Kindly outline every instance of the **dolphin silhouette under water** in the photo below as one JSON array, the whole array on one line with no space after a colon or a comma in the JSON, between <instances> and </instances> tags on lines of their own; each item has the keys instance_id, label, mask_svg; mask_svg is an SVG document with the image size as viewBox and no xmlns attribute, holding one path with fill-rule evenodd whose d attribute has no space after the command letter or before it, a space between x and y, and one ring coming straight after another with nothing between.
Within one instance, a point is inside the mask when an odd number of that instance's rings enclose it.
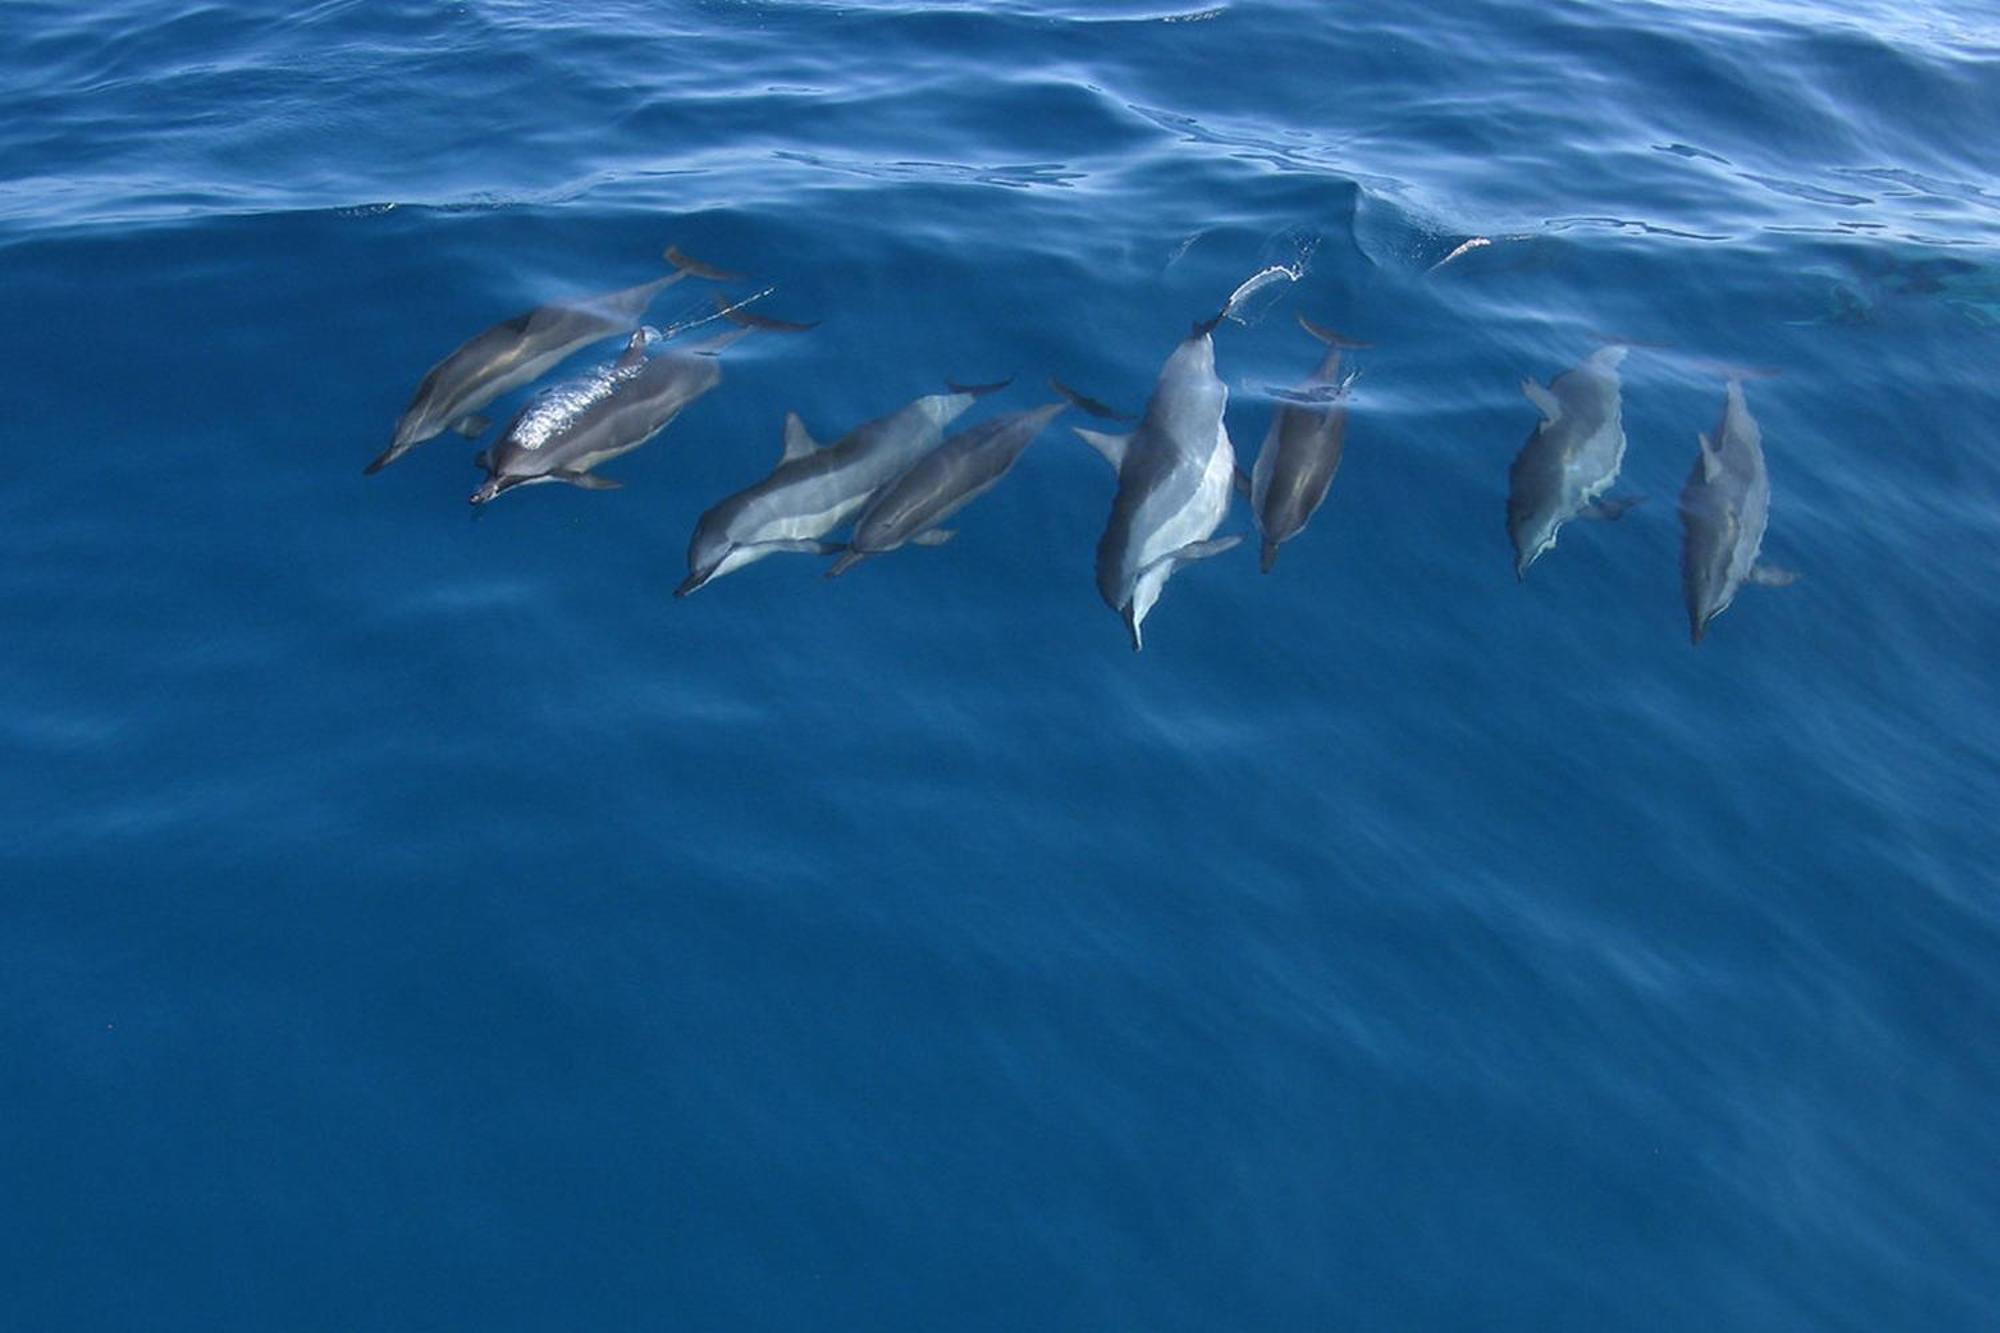
<instances>
[{"instance_id":1,"label":"dolphin silhouette under water","mask_svg":"<svg viewBox=\"0 0 2000 1333\"><path fill-rule=\"evenodd\" d=\"M418 445L450 429L476 437L489 424L476 415L480 409L506 393L533 380L586 345L635 330L645 309L661 291L693 275L724 282L738 276L703 264L669 246L664 255L675 270L664 277L628 288L571 302L544 305L495 326L468 340L428 371L397 424L390 446L363 469L373 475Z\"/></svg>"},{"instance_id":2,"label":"dolphin silhouette under water","mask_svg":"<svg viewBox=\"0 0 2000 1333\"><path fill-rule=\"evenodd\" d=\"M1713 435L1698 435L1699 454L1681 494L1683 586L1693 644L1700 645L1711 621L1730 606L1742 585L1784 586L1798 579L1794 572L1757 563L1768 522L1770 483L1761 444L1761 431L1746 403L1740 377L1732 376L1728 381L1723 412Z\"/></svg>"},{"instance_id":3,"label":"dolphin silhouette under water","mask_svg":"<svg viewBox=\"0 0 2000 1333\"><path fill-rule=\"evenodd\" d=\"M701 516L689 545L687 577L674 592L683 598L719 577L780 552L828 554L838 548L822 539L865 506L873 495L939 442L944 427L970 407L976 398L1004 386L989 386L955 387L951 393L920 397L895 413L863 423L830 445L818 445L795 412L787 415L780 463L768 477L718 502Z\"/></svg>"}]
</instances>

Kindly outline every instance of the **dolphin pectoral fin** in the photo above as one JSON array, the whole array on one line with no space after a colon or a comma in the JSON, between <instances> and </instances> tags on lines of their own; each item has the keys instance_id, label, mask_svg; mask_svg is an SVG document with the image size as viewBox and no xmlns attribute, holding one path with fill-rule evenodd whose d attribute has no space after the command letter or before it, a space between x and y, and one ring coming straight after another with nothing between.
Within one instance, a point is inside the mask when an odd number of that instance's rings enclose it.
<instances>
[{"instance_id":1,"label":"dolphin pectoral fin","mask_svg":"<svg viewBox=\"0 0 2000 1333\"><path fill-rule=\"evenodd\" d=\"M1114 471L1122 470L1122 466L1131 435L1116 435L1093 431L1082 427L1073 427L1077 436L1097 451L1113 467Z\"/></svg>"},{"instance_id":2,"label":"dolphin pectoral fin","mask_svg":"<svg viewBox=\"0 0 2000 1333\"><path fill-rule=\"evenodd\" d=\"M1645 500L1641 494L1621 497L1607 497L1584 507L1577 515L1582 518L1609 521L1616 521Z\"/></svg>"},{"instance_id":3,"label":"dolphin pectoral fin","mask_svg":"<svg viewBox=\"0 0 2000 1333\"><path fill-rule=\"evenodd\" d=\"M909 539L911 544L930 547L941 546L950 541L956 534L956 530L950 530L934 528L920 533Z\"/></svg>"},{"instance_id":4,"label":"dolphin pectoral fin","mask_svg":"<svg viewBox=\"0 0 2000 1333\"><path fill-rule=\"evenodd\" d=\"M1165 554L1150 562L1139 571L1138 577L1143 578L1146 574L1163 566L1176 566L1208 558L1229 550L1240 544L1243 539L1240 534L1226 537L1190 543Z\"/></svg>"},{"instance_id":5,"label":"dolphin pectoral fin","mask_svg":"<svg viewBox=\"0 0 2000 1333\"><path fill-rule=\"evenodd\" d=\"M1551 391L1531 378L1522 381L1522 391L1527 398L1542 414L1546 421L1552 423L1559 419L1562 411L1560 403Z\"/></svg>"},{"instance_id":6,"label":"dolphin pectoral fin","mask_svg":"<svg viewBox=\"0 0 2000 1333\"><path fill-rule=\"evenodd\" d=\"M473 439L485 433L491 426L490 419L477 413L464 415L451 424L451 428L454 432L467 439Z\"/></svg>"},{"instance_id":7,"label":"dolphin pectoral fin","mask_svg":"<svg viewBox=\"0 0 2000 1333\"><path fill-rule=\"evenodd\" d=\"M954 394L961 394L977 398L983 397L1007 388L1013 381L1014 377L1010 376L1002 381L983 384L964 384L947 379L947 387Z\"/></svg>"},{"instance_id":8,"label":"dolphin pectoral fin","mask_svg":"<svg viewBox=\"0 0 2000 1333\"><path fill-rule=\"evenodd\" d=\"M1232 485L1236 493L1247 499L1251 497L1253 493L1252 481L1249 475L1238 465L1233 471Z\"/></svg>"},{"instance_id":9,"label":"dolphin pectoral fin","mask_svg":"<svg viewBox=\"0 0 2000 1333\"><path fill-rule=\"evenodd\" d=\"M820 447L810 434L802 421L795 412L788 412L785 421L781 463L790 462L809 455Z\"/></svg>"},{"instance_id":10,"label":"dolphin pectoral fin","mask_svg":"<svg viewBox=\"0 0 2000 1333\"><path fill-rule=\"evenodd\" d=\"M1721 472L1721 462L1713 444L1706 433L1699 433L1698 439L1701 455L1702 474L1704 482L1713 482Z\"/></svg>"},{"instance_id":11,"label":"dolphin pectoral fin","mask_svg":"<svg viewBox=\"0 0 2000 1333\"><path fill-rule=\"evenodd\" d=\"M582 489L596 491L605 491L622 489L622 483L612 479L581 471L554 473L554 479L562 481Z\"/></svg>"},{"instance_id":12,"label":"dolphin pectoral fin","mask_svg":"<svg viewBox=\"0 0 2000 1333\"><path fill-rule=\"evenodd\" d=\"M1165 558L1181 564L1208 558L1223 553L1239 545L1243 539L1240 534L1189 544L1178 549Z\"/></svg>"},{"instance_id":13,"label":"dolphin pectoral fin","mask_svg":"<svg viewBox=\"0 0 2000 1333\"><path fill-rule=\"evenodd\" d=\"M493 471L492 455L490 450L481 450L475 457L474 462L476 466L489 472Z\"/></svg>"},{"instance_id":14,"label":"dolphin pectoral fin","mask_svg":"<svg viewBox=\"0 0 2000 1333\"><path fill-rule=\"evenodd\" d=\"M1776 588L1788 586L1798 581L1801 576L1797 572L1779 567L1760 563L1753 566L1745 577L1745 582L1761 587Z\"/></svg>"}]
</instances>

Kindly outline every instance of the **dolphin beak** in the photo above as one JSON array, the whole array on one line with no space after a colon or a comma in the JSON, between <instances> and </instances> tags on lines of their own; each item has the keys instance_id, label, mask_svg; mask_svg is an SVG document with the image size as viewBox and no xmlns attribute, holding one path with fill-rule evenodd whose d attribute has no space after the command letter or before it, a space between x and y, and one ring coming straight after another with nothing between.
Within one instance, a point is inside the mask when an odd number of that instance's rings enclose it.
<instances>
[{"instance_id":1,"label":"dolphin beak","mask_svg":"<svg viewBox=\"0 0 2000 1333\"><path fill-rule=\"evenodd\" d=\"M713 568L708 570L692 573L673 591L676 598L684 598L700 588L713 577Z\"/></svg>"},{"instance_id":2,"label":"dolphin beak","mask_svg":"<svg viewBox=\"0 0 2000 1333\"><path fill-rule=\"evenodd\" d=\"M1131 636L1134 653L1142 651L1143 646L1140 620L1134 616L1131 604L1129 602L1124 609L1124 618Z\"/></svg>"}]
</instances>

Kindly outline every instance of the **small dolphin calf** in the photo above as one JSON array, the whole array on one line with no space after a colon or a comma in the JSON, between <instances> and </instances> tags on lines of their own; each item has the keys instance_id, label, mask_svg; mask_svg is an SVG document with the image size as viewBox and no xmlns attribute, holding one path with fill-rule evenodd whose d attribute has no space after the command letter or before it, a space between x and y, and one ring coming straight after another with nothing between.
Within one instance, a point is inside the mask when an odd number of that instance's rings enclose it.
<instances>
[{"instance_id":1,"label":"small dolphin calf","mask_svg":"<svg viewBox=\"0 0 2000 1333\"><path fill-rule=\"evenodd\" d=\"M876 495L856 523L853 539L826 573L829 578L838 576L869 556L890 552L906 544L941 545L955 534L937 525L997 484L1055 416L1067 408L1067 402L1056 402L1031 410L1004 415L956 434L924 456Z\"/></svg>"},{"instance_id":2,"label":"small dolphin calf","mask_svg":"<svg viewBox=\"0 0 2000 1333\"><path fill-rule=\"evenodd\" d=\"M1324 500L1342 459L1347 416L1346 397L1355 375L1342 379L1339 373L1341 348L1363 346L1315 325L1299 315L1299 325L1329 348L1321 365L1287 399L1274 418L1260 450L1251 478L1252 512L1262 537L1261 568L1267 574L1274 565L1280 544L1301 532Z\"/></svg>"},{"instance_id":3,"label":"small dolphin calf","mask_svg":"<svg viewBox=\"0 0 2000 1333\"><path fill-rule=\"evenodd\" d=\"M685 407L720 383L719 352L755 328L798 333L812 327L755 316L725 305L719 313L739 326L696 348L648 357L645 349L656 333L646 328L634 334L620 359L542 392L509 423L496 445L478 456L489 477L469 498L476 506L520 485L559 481L594 490L617 489L620 483L592 474L598 464L634 450L666 428Z\"/></svg>"},{"instance_id":4,"label":"small dolphin calf","mask_svg":"<svg viewBox=\"0 0 2000 1333\"><path fill-rule=\"evenodd\" d=\"M763 480L720 501L701 515L687 555L690 573L674 593L682 598L718 577L773 554L784 552L829 554L838 548L820 539L864 507L877 490L938 444L943 429L982 395L1005 386L954 387L952 393L922 397L893 414L864 423L829 446L815 443L796 413L787 414L783 452L778 467Z\"/></svg>"},{"instance_id":5,"label":"small dolphin calf","mask_svg":"<svg viewBox=\"0 0 2000 1333\"><path fill-rule=\"evenodd\" d=\"M1684 591L1694 645L1702 642L1708 623L1730 606L1739 588L1746 583L1774 587L1795 582L1797 574L1757 562L1768 519L1770 484L1761 445L1761 432L1746 404L1740 379L1729 379L1723 413L1713 436L1698 435L1699 455L1679 498L1684 530L1682 565Z\"/></svg>"},{"instance_id":6,"label":"small dolphin calf","mask_svg":"<svg viewBox=\"0 0 2000 1333\"><path fill-rule=\"evenodd\" d=\"M370 475L448 428L473 437L483 432L489 424L475 414L494 399L536 378L587 344L634 331L644 310L662 290L692 275L724 282L737 276L698 262L670 247L664 254L675 270L661 279L569 303L544 305L489 329L463 344L428 372L398 422L391 445L363 470Z\"/></svg>"},{"instance_id":7,"label":"small dolphin calf","mask_svg":"<svg viewBox=\"0 0 2000 1333\"><path fill-rule=\"evenodd\" d=\"M1101 598L1126 621L1135 651L1142 649L1142 624L1176 568L1235 547L1241 537L1211 538L1226 514L1236 470L1234 451L1223 418L1229 392L1215 372L1212 332L1228 311L1196 327L1165 361L1139 426L1128 435L1109 435L1077 427L1077 434L1099 451L1118 471L1118 487L1109 521L1097 548L1096 575Z\"/></svg>"},{"instance_id":8,"label":"small dolphin calf","mask_svg":"<svg viewBox=\"0 0 2000 1333\"><path fill-rule=\"evenodd\" d=\"M1560 527L1574 516L1615 519L1639 501L1635 498L1599 501L1619 475L1626 449L1618 368L1628 349L1616 343L1597 350L1579 366L1556 377L1546 389L1530 378L1521 388L1543 417L1511 465L1506 524L1516 553L1516 576L1524 579L1530 564L1555 545Z\"/></svg>"}]
</instances>

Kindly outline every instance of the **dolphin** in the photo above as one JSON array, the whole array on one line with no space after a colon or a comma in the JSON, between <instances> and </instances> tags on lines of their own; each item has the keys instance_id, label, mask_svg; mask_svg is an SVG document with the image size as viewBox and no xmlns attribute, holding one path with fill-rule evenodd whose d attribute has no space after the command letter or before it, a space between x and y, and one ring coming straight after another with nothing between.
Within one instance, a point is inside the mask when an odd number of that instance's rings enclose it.
<instances>
[{"instance_id":1,"label":"dolphin","mask_svg":"<svg viewBox=\"0 0 2000 1333\"><path fill-rule=\"evenodd\" d=\"M766 478L722 500L702 514L688 548L689 575L674 592L682 598L722 575L778 552L831 553L839 548L820 539L864 507L877 490L938 444L943 428L969 408L978 397L1005 386L996 385L951 387L951 393L920 397L895 413L859 425L829 446L816 443L796 413L787 413L781 462Z\"/></svg>"},{"instance_id":2,"label":"dolphin","mask_svg":"<svg viewBox=\"0 0 2000 1333\"><path fill-rule=\"evenodd\" d=\"M1573 517L1616 519L1638 502L1637 498L1599 500L1617 479L1626 449L1618 368L1627 353L1625 344L1601 347L1579 366L1556 377L1546 389L1532 379L1523 380L1522 390L1543 416L1510 467L1506 525L1516 552L1516 575L1523 580L1531 563L1555 545L1560 527Z\"/></svg>"},{"instance_id":3,"label":"dolphin","mask_svg":"<svg viewBox=\"0 0 2000 1333\"><path fill-rule=\"evenodd\" d=\"M1356 375L1339 376L1341 349L1364 346L1311 323L1301 313L1298 324L1329 348L1321 364L1286 400L1272 421L1251 474L1252 512L1262 537L1261 568L1267 574L1274 566L1280 544L1301 532L1324 501L1341 461L1347 420L1346 397Z\"/></svg>"},{"instance_id":4,"label":"dolphin","mask_svg":"<svg viewBox=\"0 0 2000 1333\"><path fill-rule=\"evenodd\" d=\"M701 263L670 247L664 253L674 272L640 285L575 301L542 306L495 326L467 341L430 369L397 423L391 445L363 469L366 474L376 473L416 446L450 429L472 437L484 432L488 423L476 413L502 395L533 380L587 344L634 331L644 310L662 290L692 275L723 282L739 276Z\"/></svg>"},{"instance_id":5,"label":"dolphin","mask_svg":"<svg viewBox=\"0 0 2000 1333\"><path fill-rule=\"evenodd\" d=\"M1212 332L1228 312L1227 305L1221 314L1196 326L1165 361L1138 427L1127 435L1106 434L1078 427L1076 432L1118 470L1118 486L1109 520L1097 548L1096 579L1102 600L1125 619L1135 652L1142 648L1142 623L1177 567L1226 551L1240 542L1240 536L1212 539L1226 514L1237 465L1223 416L1229 392L1215 372Z\"/></svg>"},{"instance_id":6,"label":"dolphin","mask_svg":"<svg viewBox=\"0 0 2000 1333\"><path fill-rule=\"evenodd\" d=\"M838 576L869 556L890 552L906 544L940 546L955 534L937 525L995 486L1054 417L1070 405L1060 400L1035 409L999 416L950 437L876 494L856 523L853 538L827 572L829 578Z\"/></svg>"},{"instance_id":7,"label":"dolphin","mask_svg":"<svg viewBox=\"0 0 2000 1333\"><path fill-rule=\"evenodd\" d=\"M469 499L478 506L519 485L558 481L593 490L617 489L620 484L590 471L598 464L638 448L668 426L684 408L720 383L719 352L756 328L799 333L812 327L744 313L725 303L718 312L738 326L698 347L648 358L645 347L661 335L648 327L633 334L621 358L542 392L512 419L495 445L480 454L477 461L489 475Z\"/></svg>"},{"instance_id":8,"label":"dolphin","mask_svg":"<svg viewBox=\"0 0 2000 1333\"><path fill-rule=\"evenodd\" d=\"M1724 408L1713 437L1698 435L1699 455L1679 498L1683 523L1682 574L1693 644L1700 645L1710 621L1730 606L1743 584L1779 587L1796 581L1798 574L1757 562L1768 519L1770 484L1761 445L1761 432L1745 401L1740 377L1729 379Z\"/></svg>"}]
</instances>

